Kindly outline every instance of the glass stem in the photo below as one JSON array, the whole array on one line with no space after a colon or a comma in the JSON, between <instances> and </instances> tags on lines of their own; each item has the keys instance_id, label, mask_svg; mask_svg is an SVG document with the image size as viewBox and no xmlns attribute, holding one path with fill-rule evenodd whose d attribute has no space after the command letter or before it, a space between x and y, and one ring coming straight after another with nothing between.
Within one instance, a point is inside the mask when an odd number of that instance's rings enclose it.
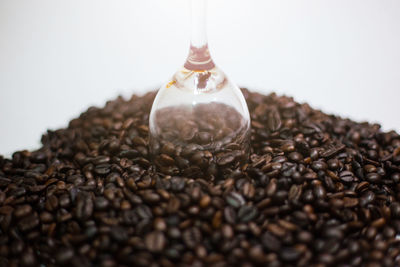
<instances>
[{"instance_id":1,"label":"glass stem","mask_svg":"<svg viewBox=\"0 0 400 267\"><path fill-rule=\"evenodd\" d=\"M185 64L185 68L189 70L196 71L204 71L209 70L215 67L209 52L207 40L206 20L206 16L207 0L191 0L191 40L190 50L189 55Z\"/></svg>"},{"instance_id":2,"label":"glass stem","mask_svg":"<svg viewBox=\"0 0 400 267\"><path fill-rule=\"evenodd\" d=\"M198 48L202 47L206 45L207 45L207 40L206 17L206 11L207 5L206 0L191 0L191 45Z\"/></svg>"}]
</instances>

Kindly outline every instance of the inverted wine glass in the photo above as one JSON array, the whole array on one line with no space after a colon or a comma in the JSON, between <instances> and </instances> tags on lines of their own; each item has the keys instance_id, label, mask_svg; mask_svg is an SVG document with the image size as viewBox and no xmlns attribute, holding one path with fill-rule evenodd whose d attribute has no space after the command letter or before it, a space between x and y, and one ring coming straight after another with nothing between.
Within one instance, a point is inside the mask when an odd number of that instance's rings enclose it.
<instances>
[{"instance_id":1,"label":"inverted wine glass","mask_svg":"<svg viewBox=\"0 0 400 267\"><path fill-rule=\"evenodd\" d=\"M214 63L209 51L206 34L206 0L191 0L191 14L192 18L191 41L189 54L184 66L173 75L172 79L160 88L153 103L149 121L150 133L150 151L155 169L159 172L168 175L182 175L187 177L213 179L227 177L234 171L244 165L248 158L250 137L250 118L248 108L241 90Z\"/></svg>"}]
</instances>

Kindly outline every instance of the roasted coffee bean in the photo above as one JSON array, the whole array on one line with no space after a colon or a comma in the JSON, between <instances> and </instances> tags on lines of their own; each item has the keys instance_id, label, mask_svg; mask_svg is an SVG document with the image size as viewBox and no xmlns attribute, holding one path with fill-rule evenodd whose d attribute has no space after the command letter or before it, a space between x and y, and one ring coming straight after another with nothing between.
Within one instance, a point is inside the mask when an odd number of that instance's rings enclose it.
<instances>
[{"instance_id":1,"label":"roasted coffee bean","mask_svg":"<svg viewBox=\"0 0 400 267\"><path fill-rule=\"evenodd\" d=\"M245 200L244 200L243 196L238 193L234 192L232 192L228 194L225 199L228 204L229 205L233 207L238 208L243 205L245 204Z\"/></svg>"},{"instance_id":2,"label":"roasted coffee bean","mask_svg":"<svg viewBox=\"0 0 400 267\"><path fill-rule=\"evenodd\" d=\"M339 176L342 181L348 183L353 181L354 179L354 174L352 172L348 171L342 171Z\"/></svg>"},{"instance_id":3,"label":"roasted coffee bean","mask_svg":"<svg viewBox=\"0 0 400 267\"><path fill-rule=\"evenodd\" d=\"M370 203L374 202L375 198L375 195L372 191L368 191L366 192L361 196L360 200L360 204L361 206L365 206L369 204Z\"/></svg>"},{"instance_id":4,"label":"roasted coffee bean","mask_svg":"<svg viewBox=\"0 0 400 267\"><path fill-rule=\"evenodd\" d=\"M42 138L43 146L36 152L23 151L14 153L11 159L0 157L0 266L11 266L98 266L354 266L398 266L400 252L397 236L400 231L400 136L394 131L383 133L377 125L359 123L322 113L306 104L298 104L290 98L254 93L244 90L252 121L251 146L244 144L244 134L232 132L242 121L226 106L215 105L225 119L215 116L201 105L196 110L202 113L201 120L168 114L170 128L154 147L148 147L149 141L148 119L154 93L126 100L121 98L108 102L104 108L90 108L78 118L71 121L67 128L48 132ZM154 150L159 151L155 166L151 165ZM251 157L246 165L246 149L251 150ZM187 121L192 127L184 128Z\"/></svg>"},{"instance_id":5,"label":"roasted coffee bean","mask_svg":"<svg viewBox=\"0 0 400 267\"><path fill-rule=\"evenodd\" d=\"M109 202L106 198L102 197L96 197L94 201L94 205L95 209L99 210L103 210L107 208L109 204Z\"/></svg>"},{"instance_id":6,"label":"roasted coffee bean","mask_svg":"<svg viewBox=\"0 0 400 267\"><path fill-rule=\"evenodd\" d=\"M281 257L283 261L290 261L290 262L298 260L301 255L301 252L296 249L292 247L284 247L280 252L280 257Z\"/></svg>"},{"instance_id":7,"label":"roasted coffee bean","mask_svg":"<svg viewBox=\"0 0 400 267\"><path fill-rule=\"evenodd\" d=\"M33 208L29 205L24 205L17 207L14 211L14 216L16 216L18 218L23 217L31 213L32 209Z\"/></svg>"},{"instance_id":8,"label":"roasted coffee bean","mask_svg":"<svg viewBox=\"0 0 400 267\"><path fill-rule=\"evenodd\" d=\"M193 227L188 229L183 232L183 240L186 245L190 248L195 248L196 245L201 242L202 236L201 232L200 231L197 227Z\"/></svg>"},{"instance_id":9,"label":"roasted coffee bean","mask_svg":"<svg viewBox=\"0 0 400 267\"><path fill-rule=\"evenodd\" d=\"M274 132L280 129L280 128L282 124L281 118L279 113L276 109L272 109L268 114L267 116L268 128L270 131Z\"/></svg>"},{"instance_id":10,"label":"roasted coffee bean","mask_svg":"<svg viewBox=\"0 0 400 267\"><path fill-rule=\"evenodd\" d=\"M113 226L110 231L110 235L114 240L118 242L122 242L128 239L129 237L127 231L123 228L119 226Z\"/></svg>"},{"instance_id":11,"label":"roasted coffee bean","mask_svg":"<svg viewBox=\"0 0 400 267\"><path fill-rule=\"evenodd\" d=\"M84 220L88 218L92 215L93 209L93 202L90 195L87 193L85 193L81 192L83 193L78 193L76 207L76 216L78 219L82 219Z\"/></svg>"},{"instance_id":12,"label":"roasted coffee bean","mask_svg":"<svg viewBox=\"0 0 400 267\"><path fill-rule=\"evenodd\" d=\"M264 247L269 250L274 251L280 251L281 247L281 241L273 235L268 232L265 232L261 237L261 241Z\"/></svg>"},{"instance_id":13,"label":"roasted coffee bean","mask_svg":"<svg viewBox=\"0 0 400 267\"><path fill-rule=\"evenodd\" d=\"M224 217L227 222L231 224L235 224L236 222L236 210L235 212L234 208L230 207L225 207L224 212Z\"/></svg>"},{"instance_id":14,"label":"roasted coffee bean","mask_svg":"<svg viewBox=\"0 0 400 267\"><path fill-rule=\"evenodd\" d=\"M18 225L19 229L23 232L26 232L32 230L39 225L39 218L34 214L26 217L25 217L19 221Z\"/></svg>"},{"instance_id":15,"label":"roasted coffee bean","mask_svg":"<svg viewBox=\"0 0 400 267\"><path fill-rule=\"evenodd\" d=\"M159 231L154 231L156 232L152 232L146 235L145 240L145 244L147 249L152 252L161 252L164 248L166 244L167 241L163 233Z\"/></svg>"},{"instance_id":16,"label":"roasted coffee bean","mask_svg":"<svg viewBox=\"0 0 400 267\"><path fill-rule=\"evenodd\" d=\"M295 162L299 162L303 159L303 155L301 153L297 152L291 152L288 156L289 159Z\"/></svg>"},{"instance_id":17,"label":"roasted coffee bean","mask_svg":"<svg viewBox=\"0 0 400 267\"><path fill-rule=\"evenodd\" d=\"M334 158L335 159L330 159L327 161L328 165L328 167L332 170L337 170L340 166L340 161L338 159Z\"/></svg>"},{"instance_id":18,"label":"roasted coffee bean","mask_svg":"<svg viewBox=\"0 0 400 267\"><path fill-rule=\"evenodd\" d=\"M107 174L111 171L110 167L112 167L108 164L99 164L101 165L97 165L94 170L96 174L102 175L106 175Z\"/></svg>"},{"instance_id":19,"label":"roasted coffee bean","mask_svg":"<svg viewBox=\"0 0 400 267\"><path fill-rule=\"evenodd\" d=\"M184 189L185 185L185 180L183 178L179 177L173 177L171 180L171 190L176 191L174 192L178 192Z\"/></svg>"},{"instance_id":20,"label":"roasted coffee bean","mask_svg":"<svg viewBox=\"0 0 400 267\"><path fill-rule=\"evenodd\" d=\"M198 139L200 144L207 144L211 142L212 138L212 134L211 134L208 132L200 132L196 135L198 135Z\"/></svg>"},{"instance_id":21,"label":"roasted coffee bean","mask_svg":"<svg viewBox=\"0 0 400 267\"><path fill-rule=\"evenodd\" d=\"M380 182L381 178L381 177L378 173L370 172L372 173L368 173L366 177L367 181L371 182L372 183L376 183Z\"/></svg>"},{"instance_id":22,"label":"roasted coffee bean","mask_svg":"<svg viewBox=\"0 0 400 267\"><path fill-rule=\"evenodd\" d=\"M257 209L253 206L242 206L239 210L237 215L238 215L239 220L242 222L246 222L251 221L256 217L258 213Z\"/></svg>"},{"instance_id":23,"label":"roasted coffee bean","mask_svg":"<svg viewBox=\"0 0 400 267\"><path fill-rule=\"evenodd\" d=\"M324 161L314 161L311 165L312 169L315 171L325 170L329 167L328 166Z\"/></svg>"}]
</instances>

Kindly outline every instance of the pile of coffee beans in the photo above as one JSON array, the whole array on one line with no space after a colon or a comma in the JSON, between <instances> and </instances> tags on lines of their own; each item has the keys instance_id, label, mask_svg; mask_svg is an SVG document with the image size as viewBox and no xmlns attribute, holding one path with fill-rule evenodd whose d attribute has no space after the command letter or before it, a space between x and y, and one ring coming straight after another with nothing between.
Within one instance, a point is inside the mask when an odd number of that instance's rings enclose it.
<instances>
[{"instance_id":1,"label":"pile of coffee beans","mask_svg":"<svg viewBox=\"0 0 400 267\"><path fill-rule=\"evenodd\" d=\"M166 175L153 172L148 146L148 126L149 112L156 93L152 92L140 97L135 95L129 100L119 99L108 102L104 108L90 108L78 118L71 121L68 128L47 132L42 139L43 146L35 152L23 151L14 153L11 159L0 157L0 266L246 266L400 266L400 136L394 132L382 132L377 124L358 123L314 110L309 105L295 103L292 98L254 93L243 90L251 115L251 149L249 162L223 179L192 178L182 175Z\"/></svg>"},{"instance_id":2,"label":"pile of coffee beans","mask_svg":"<svg viewBox=\"0 0 400 267\"><path fill-rule=\"evenodd\" d=\"M150 136L149 142L151 155L157 171L171 176L178 175L190 178L202 178L208 180L215 180L216 178L225 179L236 169L245 164L249 155L250 143L250 126L248 121L232 107L221 103L212 102L208 104L198 104L194 106L178 106L168 107L157 110L154 116L154 129L150 129Z\"/></svg>"}]
</instances>

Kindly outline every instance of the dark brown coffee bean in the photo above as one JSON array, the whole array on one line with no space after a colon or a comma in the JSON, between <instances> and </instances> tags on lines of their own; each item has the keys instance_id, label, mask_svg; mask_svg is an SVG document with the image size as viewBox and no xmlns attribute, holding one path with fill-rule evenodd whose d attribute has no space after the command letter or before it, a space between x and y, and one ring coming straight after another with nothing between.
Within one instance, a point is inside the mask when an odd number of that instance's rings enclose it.
<instances>
[{"instance_id":1,"label":"dark brown coffee bean","mask_svg":"<svg viewBox=\"0 0 400 267\"><path fill-rule=\"evenodd\" d=\"M300 162L303 158L302 154L298 152L291 152L288 156L289 159L295 162Z\"/></svg>"},{"instance_id":2,"label":"dark brown coffee bean","mask_svg":"<svg viewBox=\"0 0 400 267\"><path fill-rule=\"evenodd\" d=\"M223 166L232 163L235 159L235 153L226 153L219 155L217 158L217 163L218 165Z\"/></svg>"},{"instance_id":3,"label":"dark brown coffee bean","mask_svg":"<svg viewBox=\"0 0 400 267\"><path fill-rule=\"evenodd\" d=\"M294 248L290 247L283 247L280 252L280 256L284 261L288 261L290 262L298 260L302 253Z\"/></svg>"},{"instance_id":4,"label":"dark brown coffee bean","mask_svg":"<svg viewBox=\"0 0 400 267\"><path fill-rule=\"evenodd\" d=\"M80 219L84 220L88 218L92 215L93 209L93 202L91 196L87 193L83 193L83 192L78 194L77 199L76 209L75 214L78 219Z\"/></svg>"},{"instance_id":5,"label":"dark brown coffee bean","mask_svg":"<svg viewBox=\"0 0 400 267\"><path fill-rule=\"evenodd\" d=\"M314 188L314 194L316 198L320 198L322 199L326 197L326 191L324 187L323 188L322 184L317 184Z\"/></svg>"},{"instance_id":6,"label":"dark brown coffee bean","mask_svg":"<svg viewBox=\"0 0 400 267\"><path fill-rule=\"evenodd\" d=\"M367 180L372 183L376 183L380 182L381 178L381 177L378 173L370 172L372 173L368 173L366 177Z\"/></svg>"},{"instance_id":7,"label":"dark brown coffee bean","mask_svg":"<svg viewBox=\"0 0 400 267\"><path fill-rule=\"evenodd\" d=\"M230 225L226 224L222 226L222 230L221 230L223 235L226 239L230 239L234 237L234 233L233 229Z\"/></svg>"},{"instance_id":8,"label":"dark brown coffee bean","mask_svg":"<svg viewBox=\"0 0 400 267\"><path fill-rule=\"evenodd\" d=\"M248 222L253 220L258 214L258 212L256 208L252 206L242 206L239 210L237 214L240 221L243 222Z\"/></svg>"},{"instance_id":9,"label":"dark brown coffee bean","mask_svg":"<svg viewBox=\"0 0 400 267\"><path fill-rule=\"evenodd\" d=\"M330 159L327 161L329 169L333 170L337 170L340 166L340 161L334 158L335 159Z\"/></svg>"},{"instance_id":10,"label":"dark brown coffee bean","mask_svg":"<svg viewBox=\"0 0 400 267\"><path fill-rule=\"evenodd\" d=\"M311 166L314 171L326 170L328 167L328 165L323 161L314 161Z\"/></svg>"},{"instance_id":11,"label":"dark brown coffee bean","mask_svg":"<svg viewBox=\"0 0 400 267\"><path fill-rule=\"evenodd\" d=\"M202 237L201 233L198 228L194 227L188 229L183 232L183 240L184 242L188 247L193 249L202 239Z\"/></svg>"},{"instance_id":12,"label":"dark brown coffee bean","mask_svg":"<svg viewBox=\"0 0 400 267\"><path fill-rule=\"evenodd\" d=\"M325 158L329 158L335 155L344 149L345 149L346 146L343 144L338 144L330 146L325 151L321 153L321 156Z\"/></svg>"},{"instance_id":13,"label":"dark brown coffee bean","mask_svg":"<svg viewBox=\"0 0 400 267\"><path fill-rule=\"evenodd\" d=\"M194 122L192 125L190 124L185 125L181 130L180 128L180 138L183 140L188 141L192 140L195 136L197 134L198 130L195 126Z\"/></svg>"},{"instance_id":14,"label":"dark brown coffee bean","mask_svg":"<svg viewBox=\"0 0 400 267\"><path fill-rule=\"evenodd\" d=\"M160 157L160 162L165 166L170 166L175 164L175 162L173 158L166 154L161 154Z\"/></svg>"},{"instance_id":15,"label":"dark brown coffee bean","mask_svg":"<svg viewBox=\"0 0 400 267\"><path fill-rule=\"evenodd\" d=\"M198 138L200 144L208 144L210 143L212 139L212 135L208 132L200 132L197 134Z\"/></svg>"},{"instance_id":16,"label":"dark brown coffee bean","mask_svg":"<svg viewBox=\"0 0 400 267\"><path fill-rule=\"evenodd\" d=\"M19 229L23 232L26 232L31 230L38 226L40 221L39 222L39 217L38 219L37 215L34 214L26 217L25 217L19 221L18 225Z\"/></svg>"},{"instance_id":17,"label":"dark brown coffee bean","mask_svg":"<svg viewBox=\"0 0 400 267\"><path fill-rule=\"evenodd\" d=\"M185 180L183 178L179 177L173 177L171 180L171 189L176 192L178 192L184 189L185 184Z\"/></svg>"},{"instance_id":18,"label":"dark brown coffee bean","mask_svg":"<svg viewBox=\"0 0 400 267\"><path fill-rule=\"evenodd\" d=\"M103 210L107 208L109 204L109 202L106 198L102 197L96 197L94 201L94 206L96 210Z\"/></svg>"},{"instance_id":19,"label":"dark brown coffee bean","mask_svg":"<svg viewBox=\"0 0 400 267\"><path fill-rule=\"evenodd\" d=\"M391 213L393 217L394 218L400 218L400 203L398 202L393 202L390 206Z\"/></svg>"},{"instance_id":20,"label":"dark brown coffee bean","mask_svg":"<svg viewBox=\"0 0 400 267\"><path fill-rule=\"evenodd\" d=\"M167 241L163 233L159 231L155 231L146 235L145 240L145 244L147 249L152 252L161 252L164 248L166 245Z\"/></svg>"},{"instance_id":21,"label":"dark brown coffee bean","mask_svg":"<svg viewBox=\"0 0 400 267\"><path fill-rule=\"evenodd\" d=\"M279 113L277 110L273 109L268 114L268 129L273 132L279 130L282 124L281 118Z\"/></svg>"},{"instance_id":22,"label":"dark brown coffee bean","mask_svg":"<svg viewBox=\"0 0 400 267\"><path fill-rule=\"evenodd\" d=\"M347 197L343 198L344 207L346 208L353 207L357 206L359 204L359 200L356 198L350 198Z\"/></svg>"},{"instance_id":23,"label":"dark brown coffee bean","mask_svg":"<svg viewBox=\"0 0 400 267\"><path fill-rule=\"evenodd\" d=\"M262 235L261 240L261 241L264 247L269 250L278 252L281 248L281 244L280 240L273 235L267 232L266 232Z\"/></svg>"},{"instance_id":24,"label":"dark brown coffee bean","mask_svg":"<svg viewBox=\"0 0 400 267\"><path fill-rule=\"evenodd\" d=\"M239 208L241 206L245 204L245 202L244 198L240 194L235 192L232 192L228 194L225 199L228 205L229 205L235 208Z\"/></svg>"},{"instance_id":25,"label":"dark brown coffee bean","mask_svg":"<svg viewBox=\"0 0 400 267\"><path fill-rule=\"evenodd\" d=\"M106 175L106 174L110 173L110 165L108 164L99 164L101 165L97 165L94 170L96 174L102 175Z\"/></svg>"},{"instance_id":26,"label":"dark brown coffee bean","mask_svg":"<svg viewBox=\"0 0 400 267\"><path fill-rule=\"evenodd\" d=\"M364 170L368 173L376 172L377 170L377 169L374 165L368 164L364 166Z\"/></svg>"},{"instance_id":27,"label":"dark brown coffee bean","mask_svg":"<svg viewBox=\"0 0 400 267\"><path fill-rule=\"evenodd\" d=\"M224 212L224 217L226 221L227 222L231 224L235 224L236 222L236 213L234 209L235 208L229 207L225 207Z\"/></svg>"},{"instance_id":28,"label":"dark brown coffee bean","mask_svg":"<svg viewBox=\"0 0 400 267\"><path fill-rule=\"evenodd\" d=\"M360 200L360 204L361 206L365 206L369 204L370 203L374 202L375 198L375 194L371 191L367 191L361 196Z\"/></svg>"},{"instance_id":29,"label":"dark brown coffee bean","mask_svg":"<svg viewBox=\"0 0 400 267\"><path fill-rule=\"evenodd\" d=\"M15 217L20 218L26 216L30 214L32 210L32 207L28 205L24 205L17 207L14 211L14 216L17 216Z\"/></svg>"},{"instance_id":30,"label":"dark brown coffee bean","mask_svg":"<svg viewBox=\"0 0 400 267\"><path fill-rule=\"evenodd\" d=\"M342 181L348 183L353 181L354 179L354 174L352 172L348 171L342 171L339 176Z\"/></svg>"},{"instance_id":31,"label":"dark brown coffee bean","mask_svg":"<svg viewBox=\"0 0 400 267\"><path fill-rule=\"evenodd\" d=\"M174 144L170 142L165 142L162 147L160 152L167 155L173 156L175 153L176 149Z\"/></svg>"}]
</instances>

